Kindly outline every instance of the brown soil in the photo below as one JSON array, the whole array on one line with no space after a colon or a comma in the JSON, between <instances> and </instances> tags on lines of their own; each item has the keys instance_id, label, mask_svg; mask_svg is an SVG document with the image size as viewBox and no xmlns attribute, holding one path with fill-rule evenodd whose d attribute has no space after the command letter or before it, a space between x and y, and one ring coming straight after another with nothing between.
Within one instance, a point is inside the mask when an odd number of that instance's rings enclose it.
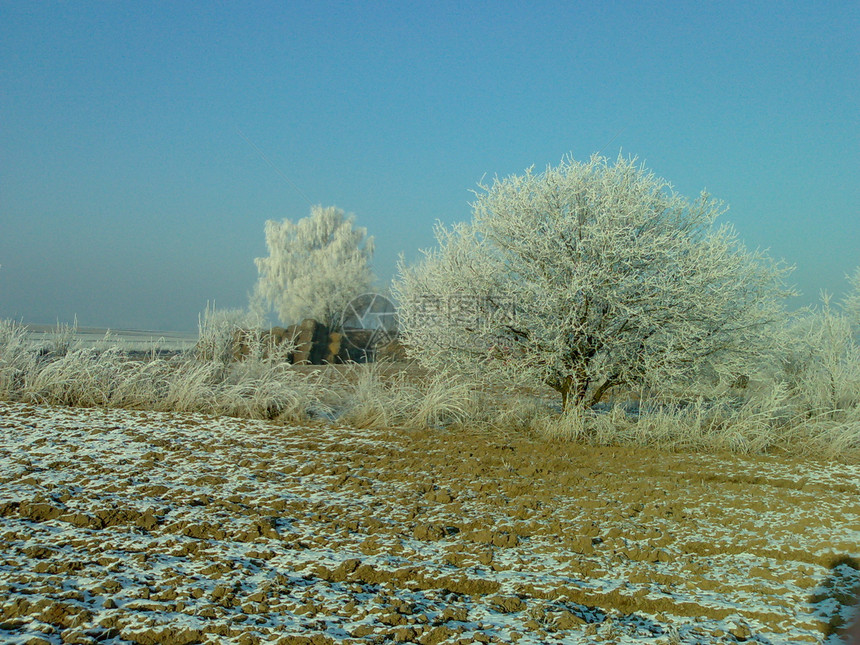
<instances>
[{"instance_id":1,"label":"brown soil","mask_svg":"<svg viewBox=\"0 0 860 645\"><path fill-rule=\"evenodd\" d=\"M336 426L285 427L262 422L114 410L75 410L0 403L0 641L27 643L136 643L625 642L821 642L842 627L860 584L860 467L786 458L666 453L642 449L588 447L499 432L367 430Z\"/></svg>"}]
</instances>

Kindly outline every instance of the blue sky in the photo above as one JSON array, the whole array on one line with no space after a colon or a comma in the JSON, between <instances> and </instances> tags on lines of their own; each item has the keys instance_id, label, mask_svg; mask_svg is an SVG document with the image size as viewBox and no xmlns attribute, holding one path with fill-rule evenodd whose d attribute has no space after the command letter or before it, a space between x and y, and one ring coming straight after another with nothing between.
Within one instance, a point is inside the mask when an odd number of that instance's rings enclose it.
<instances>
[{"instance_id":1,"label":"blue sky","mask_svg":"<svg viewBox=\"0 0 860 645\"><path fill-rule=\"evenodd\" d=\"M690 198L704 188L731 206L724 219L733 223L748 246L770 248L771 254L797 266L792 280L811 303L822 287L839 294L860 258L860 9L856 2L643 3L639 2L496 2L0 3L0 317L40 323L77 320L84 326L192 331L208 299L223 307L244 307L257 276L253 258L265 255L264 220L305 217L310 205L239 133L245 134L312 202L344 208L376 238L375 268L382 284L390 281L398 253L415 260L419 248L433 246L432 223L468 220L471 191L483 176L502 176L557 163L568 153L581 160L600 150L607 156L634 155Z\"/></svg>"}]
</instances>

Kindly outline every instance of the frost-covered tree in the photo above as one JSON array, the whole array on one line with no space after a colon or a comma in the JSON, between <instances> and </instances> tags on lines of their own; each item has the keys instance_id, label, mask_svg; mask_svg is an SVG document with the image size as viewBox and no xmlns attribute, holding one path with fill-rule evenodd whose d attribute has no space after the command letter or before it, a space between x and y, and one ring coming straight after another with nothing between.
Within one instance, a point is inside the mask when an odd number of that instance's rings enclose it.
<instances>
[{"instance_id":1,"label":"frost-covered tree","mask_svg":"<svg viewBox=\"0 0 860 645\"><path fill-rule=\"evenodd\" d=\"M692 202L675 193L668 183L621 157L613 164L596 155L584 164L569 158L542 173L508 177L478 188L471 222L436 228L438 248L426 251L421 261L410 268L401 260L393 291L400 304L399 321L402 341L427 367L475 371L508 383L545 383L561 393L562 404L595 405L612 387L687 377L703 367L729 376L743 372L747 362L766 352L762 332L780 316L782 299L789 293L782 284L788 270L759 252L746 251L729 225L713 226L724 207L705 193Z\"/></svg>"},{"instance_id":2,"label":"frost-covered tree","mask_svg":"<svg viewBox=\"0 0 860 645\"><path fill-rule=\"evenodd\" d=\"M294 223L288 219L279 222L270 220L265 223L265 234L269 257L254 259L260 276L253 295L255 300L264 302L274 308L282 322L289 324L308 318L312 318L333 328L338 326L343 309L352 298L367 291L374 279L370 264L374 248L373 238L367 236L366 228L354 226L354 217L337 208L317 206L311 207L311 215Z\"/></svg>"}]
</instances>

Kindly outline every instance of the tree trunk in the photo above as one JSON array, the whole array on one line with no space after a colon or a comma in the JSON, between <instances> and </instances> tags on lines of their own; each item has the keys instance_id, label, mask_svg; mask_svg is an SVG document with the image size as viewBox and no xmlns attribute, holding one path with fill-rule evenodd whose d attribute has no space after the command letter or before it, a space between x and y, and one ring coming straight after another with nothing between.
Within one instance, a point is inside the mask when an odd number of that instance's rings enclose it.
<instances>
[{"instance_id":1,"label":"tree trunk","mask_svg":"<svg viewBox=\"0 0 860 645\"><path fill-rule=\"evenodd\" d=\"M599 403L603 396L610 388L614 387L618 383L612 378L608 378L595 389L590 398L588 405L591 407Z\"/></svg>"},{"instance_id":2,"label":"tree trunk","mask_svg":"<svg viewBox=\"0 0 860 645\"><path fill-rule=\"evenodd\" d=\"M578 380L569 375L547 384L560 393L562 397L562 410L566 411L569 403L573 401L576 405L580 405L586 398L590 382L586 379ZM588 399L587 407L592 407L600 402L606 392L613 387L618 385L618 381L610 377L605 380L593 391Z\"/></svg>"},{"instance_id":3,"label":"tree trunk","mask_svg":"<svg viewBox=\"0 0 860 645\"><path fill-rule=\"evenodd\" d=\"M577 405L584 401L588 386L588 380L580 381L575 380L573 376L568 375L555 382L548 384L554 389L560 393L562 397L562 412L566 411L569 403L573 399Z\"/></svg>"}]
</instances>

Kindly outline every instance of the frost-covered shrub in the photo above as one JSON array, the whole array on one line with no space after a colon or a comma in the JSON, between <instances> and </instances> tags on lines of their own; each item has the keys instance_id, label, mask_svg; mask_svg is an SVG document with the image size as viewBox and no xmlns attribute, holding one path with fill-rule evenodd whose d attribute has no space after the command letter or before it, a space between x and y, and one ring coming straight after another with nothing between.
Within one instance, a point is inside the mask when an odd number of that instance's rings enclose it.
<instances>
[{"instance_id":1,"label":"frost-covered shrub","mask_svg":"<svg viewBox=\"0 0 860 645\"><path fill-rule=\"evenodd\" d=\"M781 360L781 374L777 377L786 384L792 405L798 415L808 418L822 415L832 418L860 408L860 352L852 310L844 304L838 308L831 307L830 297L825 294L820 307L802 312L785 329L787 350Z\"/></svg>"},{"instance_id":2,"label":"frost-covered shrub","mask_svg":"<svg viewBox=\"0 0 860 645\"><path fill-rule=\"evenodd\" d=\"M856 336L860 335L860 266L858 266L852 275L846 277L850 284L850 288L844 299L840 303L841 312L845 315L852 329Z\"/></svg>"},{"instance_id":3,"label":"frost-covered shrub","mask_svg":"<svg viewBox=\"0 0 860 645\"><path fill-rule=\"evenodd\" d=\"M782 285L787 271L762 253L746 251L729 225L713 226L724 207L705 193L692 202L673 192L668 183L621 157L613 164L596 155L584 164L569 159L540 173L497 179L475 196L472 222L436 228L438 248L424 252L423 261L409 268L401 261L393 290L400 303L399 318L402 343L427 367L481 372L505 383L545 383L561 394L563 404L594 405L613 387L679 379L707 366L715 373L728 377L743 373L747 365L768 350L766 329L781 316L782 299L789 293Z\"/></svg>"}]
</instances>

